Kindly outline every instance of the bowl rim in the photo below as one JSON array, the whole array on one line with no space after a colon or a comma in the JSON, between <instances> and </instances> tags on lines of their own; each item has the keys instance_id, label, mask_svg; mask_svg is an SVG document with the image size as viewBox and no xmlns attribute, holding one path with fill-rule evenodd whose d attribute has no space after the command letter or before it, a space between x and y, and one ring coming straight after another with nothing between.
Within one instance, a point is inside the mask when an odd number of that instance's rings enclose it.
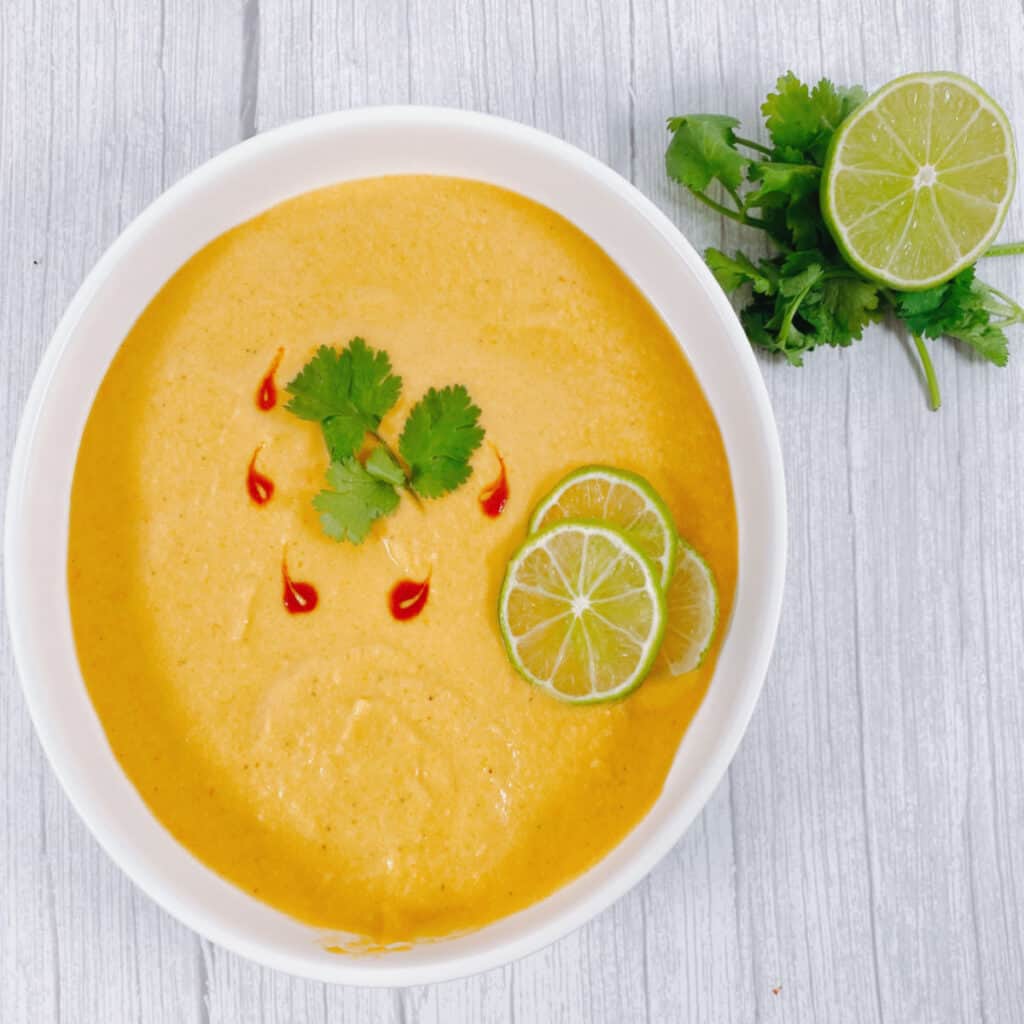
<instances>
[{"instance_id":1,"label":"bowl rim","mask_svg":"<svg viewBox=\"0 0 1024 1024\"><path fill-rule=\"evenodd\" d=\"M669 218L631 183L596 158L568 142L533 127L493 115L445 107L413 105L359 107L293 121L232 146L191 171L148 204L115 239L85 277L47 344L24 407L11 460L4 533L6 607L13 652L22 691L40 743L68 799L104 850L124 873L163 909L201 935L260 964L314 980L376 986L400 986L446 981L506 964L545 947L598 915L645 877L685 833L723 777L743 737L764 684L781 613L787 545L786 498L781 448L774 416L759 367L734 310L700 256ZM773 541L763 571L760 627L745 663L750 667L738 701L731 706L710 755L670 819L626 865L587 897L559 910L520 937L498 942L494 946L427 964L389 964L390 956L374 960L338 956L330 969L310 958L271 950L195 900L188 902L168 890L144 857L107 832L95 811L96 795L77 778L48 718L29 640L30 617L16 597L25 566L19 556L21 542L30 529L31 513L24 500L39 424L56 373L85 312L133 246L158 225L165 211L183 202L196 187L272 149L286 147L320 131L342 129L368 122L402 124L411 121L427 127L499 133L510 141L540 149L545 157L568 162L619 196L668 243L676 256L695 276L719 320L753 401L750 411L762 436L769 497L763 512Z\"/></svg>"}]
</instances>

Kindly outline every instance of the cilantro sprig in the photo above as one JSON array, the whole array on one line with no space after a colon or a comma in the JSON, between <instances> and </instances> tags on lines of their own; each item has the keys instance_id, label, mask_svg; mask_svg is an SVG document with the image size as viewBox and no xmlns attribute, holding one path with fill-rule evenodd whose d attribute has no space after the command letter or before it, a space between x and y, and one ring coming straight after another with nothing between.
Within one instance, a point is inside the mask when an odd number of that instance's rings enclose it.
<instances>
[{"instance_id":1,"label":"cilantro sprig","mask_svg":"<svg viewBox=\"0 0 1024 1024\"><path fill-rule=\"evenodd\" d=\"M461 486L471 475L470 459L483 440L484 432L478 423L481 412L462 385L429 390L410 410L395 452L379 432L382 419L399 401L403 380L393 373L388 353L373 349L357 336L342 350L323 345L285 389L291 397L286 409L298 418L319 423L330 459L326 487L312 499L325 533L336 540L362 544L375 521L396 512L402 490L416 498L439 498Z\"/></svg>"},{"instance_id":2,"label":"cilantro sprig","mask_svg":"<svg viewBox=\"0 0 1024 1024\"><path fill-rule=\"evenodd\" d=\"M694 114L668 120L672 138L666 153L666 170L672 179L687 187L698 200L727 218L765 233L775 251L771 256L752 257L739 252L730 256L713 247L706 250L705 260L726 292L742 291L749 296L739 316L752 344L781 356L794 366L802 365L804 354L820 346L847 347L860 338L868 325L888 315L902 322L911 334L923 368L933 410L940 406L939 389L925 338L949 337L960 342L994 365L1005 366L1008 356L1006 327L1024 322L1024 306L976 277L974 267L967 268L950 281L925 291L900 293L867 279L844 260L819 209L819 187L827 150L835 130L867 98L863 87L839 88L825 78L811 89L790 72L780 77L761 108L771 145L737 135L739 120L721 114ZM1024 244L993 245L987 256L1024 253ZM722 201L708 193L717 184Z\"/></svg>"}]
</instances>

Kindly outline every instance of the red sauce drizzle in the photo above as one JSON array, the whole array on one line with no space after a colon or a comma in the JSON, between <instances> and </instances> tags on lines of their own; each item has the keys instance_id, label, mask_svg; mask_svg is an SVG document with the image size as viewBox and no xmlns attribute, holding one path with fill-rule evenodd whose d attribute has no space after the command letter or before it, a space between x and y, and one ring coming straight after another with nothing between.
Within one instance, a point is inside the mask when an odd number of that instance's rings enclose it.
<instances>
[{"instance_id":1,"label":"red sauce drizzle","mask_svg":"<svg viewBox=\"0 0 1024 1024\"><path fill-rule=\"evenodd\" d=\"M274 493L274 485L272 480L255 469L255 462L257 457L262 449L263 445L259 445L255 450L248 466L246 485L251 500L258 505L264 505L271 499Z\"/></svg>"},{"instance_id":2,"label":"red sauce drizzle","mask_svg":"<svg viewBox=\"0 0 1024 1024\"><path fill-rule=\"evenodd\" d=\"M307 582L301 582L292 580L288 572L285 557L282 557L283 597L284 608L291 614L302 614L311 612L316 608L318 601L318 594L314 586Z\"/></svg>"},{"instance_id":3,"label":"red sauce drizzle","mask_svg":"<svg viewBox=\"0 0 1024 1024\"><path fill-rule=\"evenodd\" d=\"M483 512L487 517L496 518L503 512L509 498L509 488L505 464L500 452L494 447L494 452L499 462L500 468L499 476L480 493L479 500Z\"/></svg>"},{"instance_id":4,"label":"red sauce drizzle","mask_svg":"<svg viewBox=\"0 0 1024 1024\"><path fill-rule=\"evenodd\" d=\"M419 615L427 603L430 587L430 576L421 581L404 579L395 584L389 595L389 605L391 614L396 620L401 621L409 620Z\"/></svg>"},{"instance_id":5,"label":"red sauce drizzle","mask_svg":"<svg viewBox=\"0 0 1024 1024\"><path fill-rule=\"evenodd\" d=\"M259 410L268 411L276 405L277 399L277 392L274 377L283 356L284 348L279 348L266 374L262 380L256 394L256 403Z\"/></svg>"}]
</instances>

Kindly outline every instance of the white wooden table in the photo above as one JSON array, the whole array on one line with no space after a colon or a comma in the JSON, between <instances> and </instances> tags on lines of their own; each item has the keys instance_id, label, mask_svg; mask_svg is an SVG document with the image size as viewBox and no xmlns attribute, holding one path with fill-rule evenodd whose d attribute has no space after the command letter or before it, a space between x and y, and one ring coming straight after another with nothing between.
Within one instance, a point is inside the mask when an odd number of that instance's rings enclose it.
<instances>
[{"instance_id":1,"label":"white wooden table","mask_svg":"<svg viewBox=\"0 0 1024 1024\"><path fill-rule=\"evenodd\" d=\"M1021 1022L1024 1013L1024 328L1019 328L1009 369L998 371L941 342L933 349L946 406L930 414L904 340L880 327L852 351L812 353L802 371L761 360L783 438L790 503L791 556L779 644L760 705L732 768L694 827L651 877L588 927L518 964L472 979L399 993L308 984L257 967L198 938L139 893L103 854L69 806L43 759L16 682L6 629L0 642L0 756L3 762L0 852L0 1022L427 1022L554 1021ZM243 137L298 117L359 104L415 102L470 107L525 121L572 141L632 179L698 244L737 245L744 239L664 179L665 116L695 110L737 113L752 127L759 100L782 70L874 86L904 70L950 67L978 77L1024 131L1024 14L1008 0L790 0L439 0L1 0L0 13L0 402L5 468L18 416L43 347L80 280L115 235L168 184ZM1024 297L1024 258L984 268L995 284ZM1024 199L1018 199L1004 236L1024 238Z\"/></svg>"}]
</instances>

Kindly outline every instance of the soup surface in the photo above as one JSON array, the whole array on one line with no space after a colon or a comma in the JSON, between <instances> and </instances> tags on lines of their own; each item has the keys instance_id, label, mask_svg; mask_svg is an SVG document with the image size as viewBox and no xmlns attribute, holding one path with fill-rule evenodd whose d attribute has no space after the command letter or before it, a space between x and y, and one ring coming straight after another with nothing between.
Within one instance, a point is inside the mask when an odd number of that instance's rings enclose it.
<instances>
[{"instance_id":1,"label":"soup surface","mask_svg":"<svg viewBox=\"0 0 1024 1024\"><path fill-rule=\"evenodd\" d=\"M717 425L685 358L656 313L601 249L557 214L518 195L477 182L431 177L390 177L344 184L291 199L218 238L184 265L155 298L124 342L99 390L81 444L72 493L68 581L78 660L117 759L157 818L205 864L258 898L309 923L389 942L474 928L544 897L596 862L634 827L657 797L682 736L703 697L714 663L674 680L661 668L621 704L564 706L515 675L504 653L494 613L501 577L536 501L568 471L589 461L620 465L645 475L667 500L683 535L705 554L719 581L725 623L736 578L737 538L729 472ZM470 482L439 501L404 501L359 547L326 538L309 501L322 485L326 459L318 427L286 413L284 393L271 410L260 409L256 392L280 348L279 390L322 344L342 346L356 334L387 353L404 382L400 404L382 421L381 434L394 440L410 407L430 386L463 383L481 409L487 441L475 454ZM416 618L396 622L387 597L398 580L430 577L429 600ZM292 578L316 586L315 610L290 615L282 598L282 559ZM508 470L509 500L499 516L484 515L479 496L499 472L498 452ZM250 498L246 475L256 449L258 472L274 484L269 502Z\"/></svg>"}]
</instances>

